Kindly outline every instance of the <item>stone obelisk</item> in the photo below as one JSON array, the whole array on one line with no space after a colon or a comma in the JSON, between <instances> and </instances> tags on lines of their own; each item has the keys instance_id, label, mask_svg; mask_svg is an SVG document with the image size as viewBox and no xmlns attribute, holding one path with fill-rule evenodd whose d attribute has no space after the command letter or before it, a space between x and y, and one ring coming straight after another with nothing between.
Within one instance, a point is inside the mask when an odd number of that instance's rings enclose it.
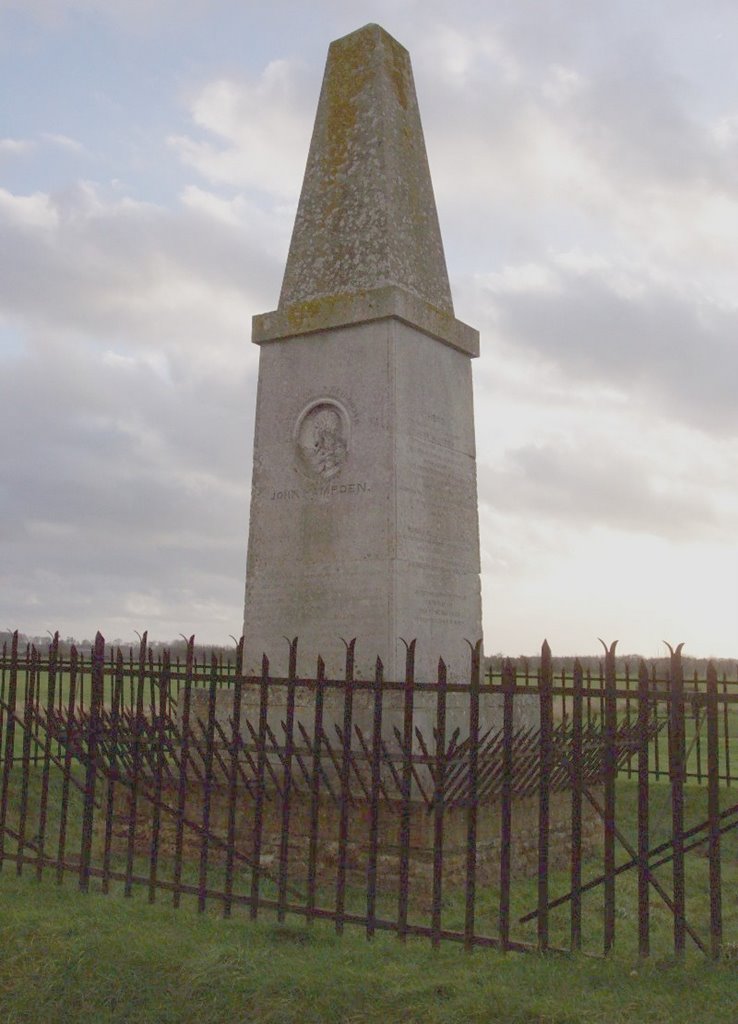
<instances>
[{"instance_id":1,"label":"stone obelisk","mask_svg":"<svg viewBox=\"0 0 738 1024\"><path fill-rule=\"evenodd\" d=\"M298 672L311 675L321 653L329 677L343 677L344 641L356 637L356 675L372 676L377 655L383 659L386 679L402 678L405 658L403 640L417 639L416 679L435 678L439 655L448 662L451 677L468 677L469 642L481 638L480 568L471 361L478 353L478 333L455 318L408 51L378 26L370 25L331 43L278 309L253 318L253 340L260 348L244 624L246 672L259 672L262 652L268 653L274 674L286 674L287 637L299 636Z\"/></svg>"}]
</instances>

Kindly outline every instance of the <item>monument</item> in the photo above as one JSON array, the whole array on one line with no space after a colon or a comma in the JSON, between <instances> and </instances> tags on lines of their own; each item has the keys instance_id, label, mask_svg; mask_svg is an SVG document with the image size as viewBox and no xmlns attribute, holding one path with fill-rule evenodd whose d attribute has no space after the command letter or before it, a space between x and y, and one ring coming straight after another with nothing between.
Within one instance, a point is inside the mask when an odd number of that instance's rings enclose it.
<instances>
[{"instance_id":1,"label":"monument","mask_svg":"<svg viewBox=\"0 0 738 1024\"><path fill-rule=\"evenodd\" d=\"M481 637L480 570L471 359L478 355L478 332L455 318L408 51L377 25L368 25L331 44L277 311L253 317L253 342L260 346L244 620L244 672L258 674L263 651L269 655L272 674L287 674L287 637L299 636L298 672L311 674L321 653L329 677L342 677L346 641L356 636L356 677L372 676L377 655L383 659L386 679L403 677L406 640L417 638L416 679L435 679L439 655L448 662L450 677L469 678L469 645Z\"/></svg>"}]
</instances>

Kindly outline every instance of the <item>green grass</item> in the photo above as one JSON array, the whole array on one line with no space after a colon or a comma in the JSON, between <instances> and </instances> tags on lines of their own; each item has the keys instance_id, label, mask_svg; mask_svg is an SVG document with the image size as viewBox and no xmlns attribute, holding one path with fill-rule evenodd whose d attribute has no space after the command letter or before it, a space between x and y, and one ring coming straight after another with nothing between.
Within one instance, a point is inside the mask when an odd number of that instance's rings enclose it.
<instances>
[{"instance_id":1,"label":"green grass","mask_svg":"<svg viewBox=\"0 0 738 1024\"><path fill-rule=\"evenodd\" d=\"M89 895L80 894L72 871L61 888L54 884L54 869L46 869L42 883L36 883L32 864L17 878L15 865L7 860L0 875L0 1024L74 1024L78 1022L183 1022L343 1022L347 1024L478 1021L535 1024L615 1024L622 1022L729 1022L735 1024L738 968L734 944L717 966L690 948L683 964L676 964L670 954L672 918L654 893L652 897L653 958L638 962L635 876L632 872L617 881L617 946L607 961L584 956L506 955L479 949L469 956L458 944L446 943L436 952L425 939L400 944L394 936L380 933L369 943L360 929L348 926L342 938L325 922L309 927L298 917L278 926L272 913L263 910L254 923L240 907L225 921L219 904L211 900L206 913L198 916L192 896L174 911L169 893L159 892L156 905L148 905L145 887L135 887L133 899L123 899L119 883L107 897L93 878ZM726 940L738 936L738 836L730 834L723 844ZM707 911L706 858L691 854L687 858L689 914L704 937ZM651 824L653 842L671 833L667 786L654 787ZM601 948L602 888L585 900L585 936L591 949ZM624 782L618 785L618 819L630 842L635 840L635 786ZM478 929L495 934L498 896L493 888L478 890ZM448 890L444 902L444 927L462 927L463 893ZM514 909L519 914L536 905L536 879L515 882ZM72 793L68 851L72 857L79 851L80 795ZM551 943L564 945L568 940L568 908L551 914ZM58 823L59 779L52 781L48 851L54 854ZM691 823L704 817L704 790L687 790L687 820ZM32 821L37 821L38 772L32 772L29 799ZM551 895L566 891L568 879L565 871L551 876ZM223 887L223 870L214 864L209 875L210 886ZM535 922L516 929L517 937L535 940ZM13 787L10 821L18 820L19 792ZM349 905L362 909L362 891L349 891ZM599 856L586 864L585 878L601 870ZM248 872L238 872L236 891L248 890ZM198 866L190 861L184 874L194 882ZM397 905L385 899L379 904L393 917ZM136 872L146 874L146 858L137 857ZM671 871L667 865L659 874L668 889ZM411 918L427 923L427 911L416 911ZM162 861L161 877L170 877L170 866ZM118 854L114 866L120 870L124 861Z\"/></svg>"},{"instance_id":2,"label":"green grass","mask_svg":"<svg viewBox=\"0 0 738 1024\"><path fill-rule=\"evenodd\" d=\"M245 923L241 917L226 921L210 914L198 916L190 906L176 911L164 905L147 906L142 893L129 900L77 893L73 887L16 878L6 865L0 877L0 1020L5 1024L56 1024L138 1022L153 1024L242 1022L332 1024L495 1022L510 1024L667 1024L706 1022L735 1024L736 965L731 962L715 965L701 959L676 966L670 959L642 963L618 957L601 962L583 957L539 957L477 951L470 956L451 944L433 952L425 942L409 941L405 946L389 936L377 936L370 944L356 931L339 938L326 926L277 925L266 921Z\"/></svg>"},{"instance_id":3,"label":"green grass","mask_svg":"<svg viewBox=\"0 0 738 1024\"><path fill-rule=\"evenodd\" d=\"M433 952L427 940L410 940L403 946L393 935L380 933L369 943L360 929L349 925L340 939L329 924L318 922L310 928L297 916L278 926L272 912L262 911L258 922L250 922L244 908L235 908L232 920L222 920L220 903L210 900L206 914L198 915L191 896L175 912L169 893L158 892L156 905L148 906L146 888L138 885L131 900L124 900L119 882L104 897L95 878L88 895L79 894L73 870L60 888L54 884L54 870L48 867L40 884L31 864L17 878L15 864L6 860L0 876L0 1024L99 1022L288 1022L344 1022L348 1024L477 1021L535 1024L614 1024L621 1022L735 1022L738 973L738 832L722 840L726 958L713 965L689 943L684 963L673 962L672 915L652 890L652 958L640 963L637 957L638 908L635 871L619 877L616 888L616 947L606 961L586 956L505 955L480 949L470 956L452 942ZM709 933L708 862L698 851L686 857L688 917L706 942ZM627 840L636 844L636 782L619 781L617 789L617 820ZM651 786L651 845L671 835L669 787ZM602 946L602 887L584 899L585 948L598 952ZM478 888L477 931L496 935L498 895L494 887ZM61 783L57 771L51 777L47 853L56 854ZM464 916L463 891L445 890L442 926L461 930ZM513 920L536 905L536 878L514 882ZM706 789L692 786L685 791L687 825L706 818ZM79 850L81 798L72 788L67 852L73 859ZM568 945L569 909L565 906L551 913L551 945ZM40 770L29 773L29 835L38 819ZM13 774L9 822L17 823L20 804L19 771ZM568 891L566 871L551 874L551 897ZM365 892L358 887L348 892L348 909L364 910ZM536 925L514 925L514 937L535 943ZM601 850L584 865L585 880L601 872ZM223 888L223 869L214 863L207 878L211 888ZM396 917L396 899L383 896L377 912ZM237 872L235 891L248 892L249 871ZM410 915L412 921L428 924L427 901ZM657 872L667 892L671 886L671 865ZM185 882L196 881L197 862L186 864ZM135 873L147 875L147 858L136 857ZM171 878L171 864L162 859L159 877ZM734 790L722 791L722 807L734 802ZM333 891L327 890L318 905L332 906ZM100 865L100 834L98 830L93 863ZM113 869L124 868L121 852L114 857ZM266 882L263 894L273 897L273 888ZM618 845L618 863L626 856Z\"/></svg>"},{"instance_id":4,"label":"green grass","mask_svg":"<svg viewBox=\"0 0 738 1024\"><path fill-rule=\"evenodd\" d=\"M709 865L704 846L688 853L685 860L687 917L705 945L709 947ZM627 959L637 953L639 913L636 870L630 870L616 879L616 950ZM738 829L722 838L723 917L725 941L736 943L738 933ZM512 938L535 945L537 940L536 920L520 925L518 919L537 906L537 877L515 879L512 888ZM599 954L603 947L603 889L601 885L583 896L583 949ZM673 948L673 916L660 896L651 888L651 950L655 957L668 956ZM637 845L637 785L623 780L617 785L616 818L619 831L632 848ZM671 837L670 789L664 783L651 786L650 817L650 846L654 846ZM499 897L496 886L477 886L476 931L483 935L497 936ZM57 857L62 783L58 770L50 774L46 856ZM442 923L445 928L463 932L465 908L463 889L445 884ZM80 851L82 798L78 790L70 786L66 858L75 860ZM570 903L550 911L550 945L567 949L570 938ZM685 788L685 821L687 828L707 818L706 788L692 786ZM26 836L33 837L38 827L41 771L35 768L29 773ZM381 876L377 911L378 917L396 921L397 901L396 888L382 883ZM21 806L20 772L14 772L7 821L17 828ZM347 891L347 910L360 914L366 911L366 890L360 883ZM568 870L551 871L549 892L552 899L568 892L570 885ZM225 874L214 849L208 875L208 888L223 891ZM411 923L430 925L430 906L427 894L411 906ZM602 850L595 850L583 865L584 882L602 873ZM233 892L247 895L250 888L250 871L237 861ZM97 823L93 848L93 866L102 865L102 824L104 810L95 813ZM198 864L196 851L184 865L183 882L197 885ZM667 863L654 872L668 894L672 887L672 865ZM113 871L125 871L124 841L119 840L110 865ZM318 892L318 906L334 907L335 891L332 885ZM135 857L134 874L148 877L149 859L140 853ZM159 879L172 879L172 862L163 852L159 865ZM291 867L290 879L298 890L305 891L305 880ZM735 802L735 790L722 790L721 807ZM266 877L262 884L262 896L274 899L274 888ZM621 864L628 856L619 841L616 845L616 863ZM688 938L686 955L699 958L703 955ZM5 853L16 853L17 841L6 838ZM157 899L164 904L172 897L160 890ZM234 913L245 919L246 913L240 906ZM121 891L120 883L112 883L113 894ZM16 871L13 863L7 863L5 873ZM82 782L83 772L78 766L74 774ZM46 867L46 874L53 876L54 870ZM31 864L24 871L34 873Z\"/></svg>"}]
</instances>

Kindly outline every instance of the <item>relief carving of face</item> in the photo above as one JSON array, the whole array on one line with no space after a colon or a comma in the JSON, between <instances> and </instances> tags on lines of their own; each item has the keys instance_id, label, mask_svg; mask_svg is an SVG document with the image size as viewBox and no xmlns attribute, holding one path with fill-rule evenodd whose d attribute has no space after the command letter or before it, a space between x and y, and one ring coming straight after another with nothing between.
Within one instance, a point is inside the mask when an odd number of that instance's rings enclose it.
<instances>
[{"instance_id":1,"label":"relief carving of face","mask_svg":"<svg viewBox=\"0 0 738 1024\"><path fill-rule=\"evenodd\" d=\"M338 408L330 403L321 403L316 405L305 414L299 426L297 437L297 445L301 463L311 476L328 481L339 474L346 460L348 450L343 418Z\"/></svg>"}]
</instances>

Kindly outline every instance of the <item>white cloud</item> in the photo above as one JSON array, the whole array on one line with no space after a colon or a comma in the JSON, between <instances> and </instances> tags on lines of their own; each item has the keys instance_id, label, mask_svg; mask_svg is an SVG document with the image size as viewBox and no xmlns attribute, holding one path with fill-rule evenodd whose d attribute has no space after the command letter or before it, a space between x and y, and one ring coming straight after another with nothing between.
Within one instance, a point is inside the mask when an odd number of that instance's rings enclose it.
<instances>
[{"instance_id":1,"label":"white cloud","mask_svg":"<svg viewBox=\"0 0 738 1024\"><path fill-rule=\"evenodd\" d=\"M4 318L26 341L0 382L0 431L3 465L0 512L6 616L44 615L49 624L115 622L127 618L167 636L185 606L210 607L211 621L225 624L224 607L233 610L226 633L237 628L242 580L232 567L244 562L250 436L257 351L249 342L251 316L277 293L258 237L245 238L235 225L184 204L174 212L112 195L87 182L58 195L19 196L0 191L0 303ZM152 598L145 581L160 580ZM43 608L32 603L37 594L44 594ZM205 595L198 605L192 595L201 589Z\"/></svg>"},{"instance_id":2,"label":"white cloud","mask_svg":"<svg viewBox=\"0 0 738 1024\"><path fill-rule=\"evenodd\" d=\"M22 196L15 195L0 187L0 216L7 220L8 225L15 225L36 232L40 230L58 227L59 219L58 212L48 194L38 193Z\"/></svg>"},{"instance_id":3,"label":"white cloud","mask_svg":"<svg viewBox=\"0 0 738 1024\"><path fill-rule=\"evenodd\" d=\"M248 336L251 312L270 303L278 289L280 269L274 256L271 261L264 254L273 244L269 216L259 218L252 232L239 231L236 225L212 216L212 209L184 204L179 213L120 197L111 198L91 183L81 183L56 195L40 193L22 197L0 189L0 257L7 269L0 281L0 300L6 314L43 328L123 339L127 345L149 344L153 333L159 347L199 361L203 337L208 337L212 351L235 338ZM44 280L43 292L39 294L38 280Z\"/></svg>"},{"instance_id":4,"label":"white cloud","mask_svg":"<svg viewBox=\"0 0 738 1024\"><path fill-rule=\"evenodd\" d=\"M42 133L41 138L46 142L61 149L69 151L78 154L82 154L86 152L85 148L82 143L66 135L57 133Z\"/></svg>"},{"instance_id":5,"label":"white cloud","mask_svg":"<svg viewBox=\"0 0 738 1024\"><path fill-rule=\"evenodd\" d=\"M714 122L711 127L713 137L718 145L722 148L726 149L734 145L738 140L738 114L730 114L728 115L723 115Z\"/></svg>"},{"instance_id":6,"label":"white cloud","mask_svg":"<svg viewBox=\"0 0 738 1024\"><path fill-rule=\"evenodd\" d=\"M208 182L246 188L255 188L279 197L297 197L310 136L311 116L309 112L317 100L315 84L303 67L284 60L276 60L268 64L260 77L252 81L217 80L206 85L194 99L191 110L194 124L206 134L205 139L184 135L171 135L168 141L183 161L192 167ZM306 106L306 92L313 102Z\"/></svg>"},{"instance_id":7,"label":"white cloud","mask_svg":"<svg viewBox=\"0 0 738 1024\"><path fill-rule=\"evenodd\" d=\"M31 153L35 147L35 142L31 139L19 139L7 137L5 138L0 138L0 155L5 154L10 156L14 156Z\"/></svg>"},{"instance_id":8,"label":"white cloud","mask_svg":"<svg viewBox=\"0 0 738 1024\"><path fill-rule=\"evenodd\" d=\"M469 32L447 22L435 21L421 37L417 51L419 61L433 65L446 84L457 91L473 84L480 73L492 73L508 86L519 82L521 74L520 63L513 51L499 34L486 27L484 31L477 33Z\"/></svg>"},{"instance_id":9,"label":"white cloud","mask_svg":"<svg viewBox=\"0 0 738 1024\"><path fill-rule=\"evenodd\" d=\"M576 70L554 63L549 69L541 87L541 91L544 98L558 105L564 104L572 99L582 89L584 84L583 77Z\"/></svg>"},{"instance_id":10,"label":"white cloud","mask_svg":"<svg viewBox=\"0 0 738 1024\"><path fill-rule=\"evenodd\" d=\"M500 271L478 276L477 282L480 287L489 289L493 294L540 292L554 293L560 290L557 275L552 267L534 263L528 263L523 265L511 266L506 266Z\"/></svg>"}]
</instances>

